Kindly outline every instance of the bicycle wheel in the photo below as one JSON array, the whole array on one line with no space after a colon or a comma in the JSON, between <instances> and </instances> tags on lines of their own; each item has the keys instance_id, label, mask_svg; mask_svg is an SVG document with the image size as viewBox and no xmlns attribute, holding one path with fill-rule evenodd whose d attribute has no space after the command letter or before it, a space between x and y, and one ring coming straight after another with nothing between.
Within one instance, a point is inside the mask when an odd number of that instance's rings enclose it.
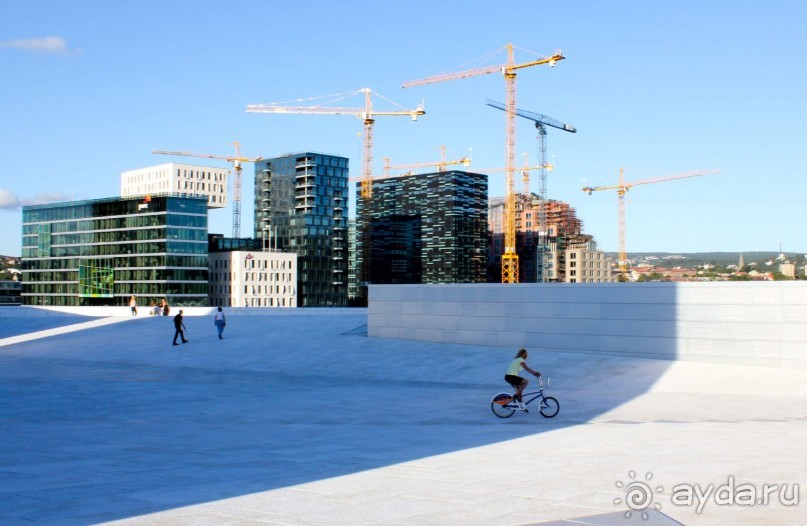
<instances>
[{"instance_id":1,"label":"bicycle wheel","mask_svg":"<svg viewBox=\"0 0 807 526\"><path fill-rule=\"evenodd\" d=\"M553 397L544 397L541 403L541 407L540 412L543 416L547 418L551 418L557 415L559 411L559 402Z\"/></svg>"},{"instance_id":2,"label":"bicycle wheel","mask_svg":"<svg viewBox=\"0 0 807 526\"><path fill-rule=\"evenodd\" d=\"M515 408L512 403L513 399L512 395L505 393L499 393L492 398L491 405L491 409L496 416L502 418L507 418L511 416L515 413Z\"/></svg>"}]
</instances>

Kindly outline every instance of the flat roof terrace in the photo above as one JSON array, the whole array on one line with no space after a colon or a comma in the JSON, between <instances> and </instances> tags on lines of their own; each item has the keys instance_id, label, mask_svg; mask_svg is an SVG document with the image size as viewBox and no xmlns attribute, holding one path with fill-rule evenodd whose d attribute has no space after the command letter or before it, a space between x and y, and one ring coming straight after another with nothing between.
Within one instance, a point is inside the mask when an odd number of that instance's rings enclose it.
<instances>
[{"instance_id":1,"label":"flat roof terrace","mask_svg":"<svg viewBox=\"0 0 807 526\"><path fill-rule=\"evenodd\" d=\"M366 309L228 309L224 340L218 340L209 309L185 309L188 344L172 347L173 320L142 314L133 319L122 306L118 316L22 316L37 311L24 307L0 307L0 524L216 524L339 525L732 524L807 524L807 460L807 374L805 370L531 350L528 363L552 379L549 391L562 405L558 416L549 420L534 411L499 420L489 408L492 395L507 388L502 378L516 348L367 337Z\"/></svg>"}]
</instances>

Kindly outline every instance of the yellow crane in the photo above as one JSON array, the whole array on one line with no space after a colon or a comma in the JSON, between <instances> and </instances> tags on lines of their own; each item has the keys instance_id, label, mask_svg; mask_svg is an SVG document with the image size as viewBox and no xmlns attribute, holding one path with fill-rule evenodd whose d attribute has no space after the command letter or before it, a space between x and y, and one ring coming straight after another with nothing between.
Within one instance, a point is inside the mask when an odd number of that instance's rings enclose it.
<instances>
[{"instance_id":1,"label":"yellow crane","mask_svg":"<svg viewBox=\"0 0 807 526\"><path fill-rule=\"evenodd\" d=\"M618 198L618 229L619 255L618 264L623 281L627 279L627 270L625 204L625 194L634 186L657 183L680 179L712 174L719 173L719 170L699 170L666 176L641 180L630 182L624 182L624 168L620 168L618 185L591 187L587 186L581 189L591 195L594 191L611 190L616 190Z\"/></svg>"},{"instance_id":2,"label":"yellow crane","mask_svg":"<svg viewBox=\"0 0 807 526\"><path fill-rule=\"evenodd\" d=\"M241 207L242 168L241 163L246 162L257 162L262 160L262 157L249 158L241 156L239 142L234 142L235 152L235 156L226 156L210 154L199 154L181 151L152 150L152 154L156 154L194 157L201 158L221 159L232 163L234 170L233 193L233 212L232 235L235 239L240 237Z\"/></svg>"},{"instance_id":3,"label":"yellow crane","mask_svg":"<svg viewBox=\"0 0 807 526\"><path fill-rule=\"evenodd\" d=\"M565 58L559 50L551 56L519 64L515 63L512 44L506 44L507 63L428 77L422 79L404 82L402 86L404 88L495 73L501 73L505 79L506 103L506 155L505 159L506 177L505 220L504 253L502 257L502 283L518 283L519 265L516 249L516 196L514 188L515 158L516 71L529 67L546 64L553 66L559 61Z\"/></svg>"},{"instance_id":4,"label":"yellow crane","mask_svg":"<svg viewBox=\"0 0 807 526\"><path fill-rule=\"evenodd\" d=\"M417 121L417 117L426 114L421 105L415 109L403 109L399 111L374 111L371 96L373 92L369 87L354 92L329 96L338 101L360 93L364 94L365 104L363 108L355 107L330 107L322 105L306 106L291 106L275 104L256 104L247 106L247 113L301 114L334 115L353 115L363 120L363 149L361 195L363 199L370 199L372 195L373 129L376 116L408 116Z\"/></svg>"},{"instance_id":5,"label":"yellow crane","mask_svg":"<svg viewBox=\"0 0 807 526\"><path fill-rule=\"evenodd\" d=\"M377 116L408 116L415 122L419 116L425 115L423 107L419 106L415 109L405 109L368 88L363 88L353 92L315 98L320 99L328 97L329 101L316 105L305 106L301 105L283 105L279 103L248 105L246 111L250 113L338 115L352 115L363 120L363 141L362 174L360 185L360 194L364 202L364 222L361 237L362 242L361 283L363 288L371 282L370 267L370 211L369 202L372 198L373 166L373 126ZM364 94L364 107L331 107L327 105L359 94ZM403 109L393 111L378 111L373 108L372 93Z\"/></svg>"},{"instance_id":6,"label":"yellow crane","mask_svg":"<svg viewBox=\"0 0 807 526\"><path fill-rule=\"evenodd\" d=\"M425 167L437 167L439 172L445 171L446 166L461 165L469 167L471 163L471 158L465 156L459 159L446 161L446 147L441 145L441 161L437 162L413 163L406 164L392 165L389 163L390 159L385 157L384 171L385 177L389 177L389 170L410 170Z\"/></svg>"},{"instance_id":7,"label":"yellow crane","mask_svg":"<svg viewBox=\"0 0 807 526\"><path fill-rule=\"evenodd\" d=\"M471 161L470 157L465 157L455 160L445 160L445 146L441 146L442 156L441 161L437 162L411 163L407 164L391 165L389 157L384 157L384 175L376 175L373 179L390 178L390 170L409 170L404 175L411 175L413 169L427 167L437 167L440 172L445 171L446 166L457 165L461 164L465 166L470 166ZM361 181L363 177L351 177L349 181Z\"/></svg>"}]
</instances>

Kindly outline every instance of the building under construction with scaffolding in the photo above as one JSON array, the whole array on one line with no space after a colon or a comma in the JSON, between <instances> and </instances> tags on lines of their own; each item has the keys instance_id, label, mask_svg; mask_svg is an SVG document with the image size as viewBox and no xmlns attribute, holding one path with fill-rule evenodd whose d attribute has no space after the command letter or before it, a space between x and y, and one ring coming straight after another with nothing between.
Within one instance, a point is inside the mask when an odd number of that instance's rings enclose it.
<instances>
[{"instance_id":1,"label":"building under construction with scaffolding","mask_svg":"<svg viewBox=\"0 0 807 526\"><path fill-rule=\"evenodd\" d=\"M602 252L597 251L593 236L583 233L583 222L577 217L575 209L565 202L554 200L545 200L546 236L541 234L540 214L541 198L534 193L529 195L517 194L516 205L516 251L519 257L519 282L589 282L612 281L611 265ZM504 197L491 198L489 205L489 228L491 232L491 243L489 253L489 281L497 282L503 249Z\"/></svg>"}]
</instances>

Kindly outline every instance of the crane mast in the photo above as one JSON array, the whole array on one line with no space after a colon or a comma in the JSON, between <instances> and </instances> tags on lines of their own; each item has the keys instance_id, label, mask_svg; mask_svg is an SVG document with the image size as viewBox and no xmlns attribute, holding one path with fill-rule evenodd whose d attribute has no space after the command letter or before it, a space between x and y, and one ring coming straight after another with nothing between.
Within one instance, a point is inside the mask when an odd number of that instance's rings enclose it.
<instances>
[{"instance_id":1,"label":"crane mast","mask_svg":"<svg viewBox=\"0 0 807 526\"><path fill-rule=\"evenodd\" d=\"M557 62L565 58L559 51L549 57L519 64L514 63L513 45L508 43L506 47L507 53L507 62L501 65L478 68L464 71L429 77L402 83L404 88L494 73L502 73L505 79L506 110L505 129L506 136L505 147L506 190L505 203L504 251L502 255L501 278L503 283L518 283L519 263L516 251L516 205L517 201L514 189L515 165L515 153L516 71L523 68L546 64L553 66Z\"/></svg>"},{"instance_id":2,"label":"crane mast","mask_svg":"<svg viewBox=\"0 0 807 526\"><path fill-rule=\"evenodd\" d=\"M233 186L233 205L232 236L235 238L240 238L241 211L242 175L242 162L256 162L262 160L262 157L248 158L241 156L240 149L240 145L238 141L234 142L235 150L235 156L225 156L210 154L198 154L180 151L155 150L151 153L155 154L196 157L201 158L221 159L232 163L234 169Z\"/></svg>"},{"instance_id":3,"label":"crane mast","mask_svg":"<svg viewBox=\"0 0 807 526\"><path fill-rule=\"evenodd\" d=\"M549 277L546 267L549 262L547 214L546 210L547 190L547 174L552 168L547 159L546 140L546 125L569 132L576 133L575 127L561 122L548 116L516 108L515 113L516 115L533 121L538 131L539 165L539 194L540 198L539 209L539 233L538 256L540 277L538 281L547 282ZM503 111L507 111L507 105L488 99L487 105ZM524 193L529 196L528 173L525 171L524 186Z\"/></svg>"}]
</instances>

